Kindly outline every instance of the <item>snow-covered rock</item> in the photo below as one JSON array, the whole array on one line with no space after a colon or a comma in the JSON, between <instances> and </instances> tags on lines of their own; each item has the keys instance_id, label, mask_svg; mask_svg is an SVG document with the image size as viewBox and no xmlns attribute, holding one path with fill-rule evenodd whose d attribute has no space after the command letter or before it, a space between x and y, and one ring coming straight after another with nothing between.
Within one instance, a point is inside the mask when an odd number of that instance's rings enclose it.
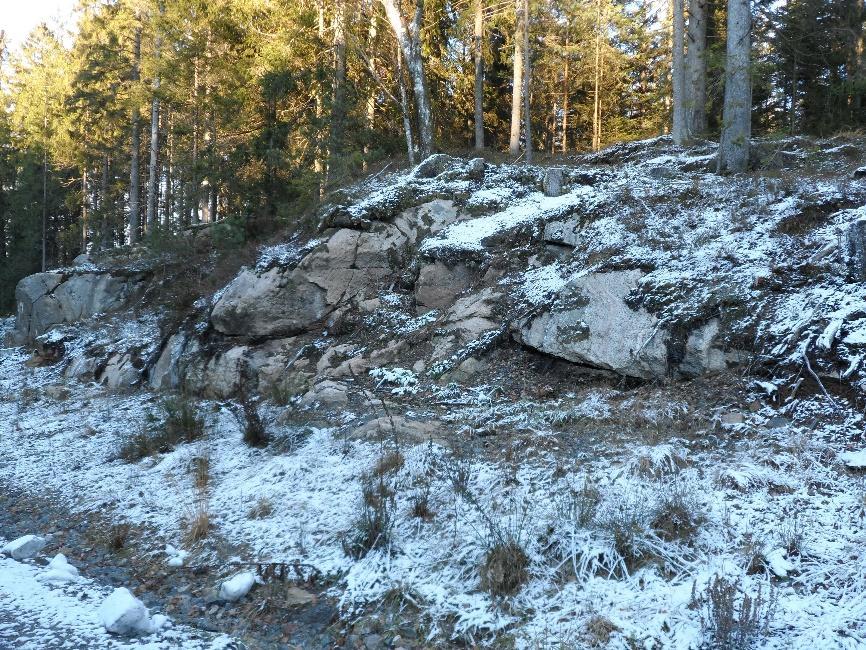
<instances>
[{"instance_id":1,"label":"snow-covered rock","mask_svg":"<svg viewBox=\"0 0 866 650\"><path fill-rule=\"evenodd\" d=\"M220 584L219 597L225 600L233 602L239 600L248 594L256 582L256 576L251 572L244 572L238 574Z\"/></svg>"},{"instance_id":2,"label":"snow-covered rock","mask_svg":"<svg viewBox=\"0 0 866 650\"><path fill-rule=\"evenodd\" d=\"M17 538L9 542L3 547L2 552L11 555L13 559L20 561L26 559L32 558L40 552L47 542L43 537L31 534Z\"/></svg>"},{"instance_id":3,"label":"snow-covered rock","mask_svg":"<svg viewBox=\"0 0 866 650\"><path fill-rule=\"evenodd\" d=\"M788 577L789 572L793 570L794 566L787 558L787 553L785 549L781 548L775 548L764 553L764 559L768 568L776 577L783 578Z\"/></svg>"},{"instance_id":4,"label":"snow-covered rock","mask_svg":"<svg viewBox=\"0 0 866 650\"><path fill-rule=\"evenodd\" d=\"M78 581L80 578L78 569L69 563L64 554L58 553L49 563L46 568L45 572L39 575L38 579L43 582L54 584L60 584Z\"/></svg>"},{"instance_id":5,"label":"snow-covered rock","mask_svg":"<svg viewBox=\"0 0 866 650\"><path fill-rule=\"evenodd\" d=\"M846 452L839 455L839 459L848 467L852 469L866 469L866 449L850 452Z\"/></svg>"},{"instance_id":6,"label":"snow-covered rock","mask_svg":"<svg viewBox=\"0 0 866 650\"><path fill-rule=\"evenodd\" d=\"M177 548L172 545L168 544L165 550L168 557L166 564L171 567L180 567L184 565L189 554L189 552L182 549Z\"/></svg>"},{"instance_id":7,"label":"snow-covered rock","mask_svg":"<svg viewBox=\"0 0 866 650\"><path fill-rule=\"evenodd\" d=\"M126 588L116 588L108 597L99 608L99 617L102 624L109 633L128 636L142 634L149 634L155 631L147 607Z\"/></svg>"}]
</instances>

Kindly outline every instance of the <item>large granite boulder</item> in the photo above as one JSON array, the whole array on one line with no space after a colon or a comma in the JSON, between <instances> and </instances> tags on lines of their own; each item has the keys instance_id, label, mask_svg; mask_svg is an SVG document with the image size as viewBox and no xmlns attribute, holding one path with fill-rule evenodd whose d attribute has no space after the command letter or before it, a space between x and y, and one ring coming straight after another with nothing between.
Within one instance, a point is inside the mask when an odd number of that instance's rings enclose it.
<instances>
[{"instance_id":1,"label":"large granite boulder","mask_svg":"<svg viewBox=\"0 0 866 650\"><path fill-rule=\"evenodd\" d=\"M88 271L68 274L57 272L38 273L23 278L16 287L17 314L13 342L23 344L33 340L56 325L84 320L128 306L144 290L146 274L116 275L106 271Z\"/></svg>"},{"instance_id":2,"label":"large granite boulder","mask_svg":"<svg viewBox=\"0 0 866 650\"><path fill-rule=\"evenodd\" d=\"M548 354L591 367L612 371L621 375L644 379L660 378L667 375L694 376L725 369L728 358L719 346L720 328L717 318L685 332L673 332L662 325L656 316L642 308L632 309L625 300L636 287L643 273L637 269L602 273L590 273L574 278L564 286L547 309L523 322L517 333L519 339L526 345Z\"/></svg>"}]
</instances>

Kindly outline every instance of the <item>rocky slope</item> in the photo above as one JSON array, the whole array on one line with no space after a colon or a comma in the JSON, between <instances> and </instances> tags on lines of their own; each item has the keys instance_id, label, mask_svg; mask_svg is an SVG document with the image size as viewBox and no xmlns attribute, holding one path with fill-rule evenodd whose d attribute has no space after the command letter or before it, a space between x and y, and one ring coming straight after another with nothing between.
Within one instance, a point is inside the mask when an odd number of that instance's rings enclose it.
<instances>
[{"instance_id":1,"label":"rocky slope","mask_svg":"<svg viewBox=\"0 0 866 650\"><path fill-rule=\"evenodd\" d=\"M844 596L863 582L838 564L859 544L857 466L866 378L865 143L798 139L758 143L754 173L728 178L712 174L713 145L680 150L661 139L622 145L554 167L538 168L434 156L413 170L371 179L337 194L321 211L318 236L262 250L257 262L179 315L148 301L156 267L83 260L74 268L28 277L18 286L18 313L9 341L33 351L26 371L24 349L8 349L2 361L10 412L19 413L1 436L16 469L4 465L5 478L73 495L41 468L42 441L18 450L24 435L50 425L54 444L67 443L62 463L74 478L77 507L89 508L108 499L123 517L144 519L171 538L179 529L178 500L152 503L167 475L178 481L190 459L207 452L216 478L208 496L220 533L280 561L299 557L336 581L332 593L347 618L368 612L372 602L410 603L418 636L402 643L467 643L506 639L526 647L566 640L580 646L595 616L610 622L604 643L689 647L708 635L690 589L704 589L713 574L733 575L749 590L764 580L783 592L769 642L785 648L793 637L843 644L866 633ZM133 422L145 422L153 391L177 391L211 400L251 399L272 439L267 452L242 447L243 416L231 400L212 406L208 438L133 471L115 457ZM359 510L370 506L371 475L388 495L388 546L353 552ZM527 571L505 597L490 585L491 552L507 540L523 548ZM659 514L676 490L687 492L697 518L687 539L669 531L673 513ZM63 413L68 400L86 404L99 441L83 440ZM800 532L813 548L794 551L777 538L780 525L796 527L795 510L810 520ZM247 521L253 494L280 504L279 522ZM33 414L12 399L25 384L43 387ZM133 475L143 492L110 497L102 483L127 485ZM578 514L591 484L592 513ZM631 521L616 523L615 512L630 512ZM121 408L128 423L111 422ZM843 531L824 529L834 517ZM437 549L437 533L451 540Z\"/></svg>"}]
</instances>

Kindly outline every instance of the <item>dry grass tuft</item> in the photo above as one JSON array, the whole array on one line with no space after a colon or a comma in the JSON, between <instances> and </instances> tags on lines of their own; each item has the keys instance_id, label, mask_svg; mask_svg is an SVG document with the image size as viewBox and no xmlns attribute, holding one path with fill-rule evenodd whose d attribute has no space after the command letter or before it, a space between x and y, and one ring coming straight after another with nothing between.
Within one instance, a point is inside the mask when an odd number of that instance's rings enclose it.
<instances>
[{"instance_id":1,"label":"dry grass tuft","mask_svg":"<svg viewBox=\"0 0 866 650\"><path fill-rule=\"evenodd\" d=\"M589 620L586 625L586 640L590 647L606 647L610 641L612 635L621 629L608 618L598 614L594 614Z\"/></svg>"},{"instance_id":2,"label":"dry grass tuft","mask_svg":"<svg viewBox=\"0 0 866 650\"><path fill-rule=\"evenodd\" d=\"M105 543L108 549L115 552L120 551L126 548L131 530L130 524L124 523L118 523L110 526L106 532Z\"/></svg>"},{"instance_id":3,"label":"dry grass tuft","mask_svg":"<svg viewBox=\"0 0 866 650\"><path fill-rule=\"evenodd\" d=\"M529 578L529 559L521 545L515 540L507 540L493 545L487 552L484 563L481 568L481 587L493 595L501 597L515 594Z\"/></svg>"},{"instance_id":4,"label":"dry grass tuft","mask_svg":"<svg viewBox=\"0 0 866 650\"><path fill-rule=\"evenodd\" d=\"M190 544L198 542L204 539L208 536L211 525L209 509L206 498L196 498L195 502L188 512L186 520L186 527L185 538L186 542Z\"/></svg>"},{"instance_id":5,"label":"dry grass tuft","mask_svg":"<svg viewBox=\"0 0 866 650\"><path fill-rule=\"evenodd\" d=\"M374 476L381 477L398 471L405 465L405 460L402 454L396 450L383 455L379 460L374 470Z\"/></svg>"},{"instance_id":6,"label":"dry grass tuft","mask_svg":"<svg viewBox=\"0 0 866 650\"><path fill-rule=\"evenodd\" d=\"M259 498L249 511L248 514L248 518L253 519L263 519L273 515L273 504L267 497L259 497Z\"/></svg>"}]
</instances>

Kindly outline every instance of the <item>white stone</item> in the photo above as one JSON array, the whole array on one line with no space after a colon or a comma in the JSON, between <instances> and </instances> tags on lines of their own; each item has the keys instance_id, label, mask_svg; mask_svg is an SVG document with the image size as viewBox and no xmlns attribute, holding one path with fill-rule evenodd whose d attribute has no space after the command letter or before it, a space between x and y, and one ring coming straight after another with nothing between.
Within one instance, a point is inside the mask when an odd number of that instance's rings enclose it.
<instances>
[{"instance_id":1,"label":"white stone","mask_svg":"<svg viewBox=\"0 0 866 650\"><path fill-rule=\"evenodd\" d=\"M148 610L144 604L139 600L126 588L117 588L108 597L99 608L99 617L102 624L109 633L121 635L131 635L152 633L153 629Z\"/></svg>"},{"instance_id":2,"label":"white stone","mask_svg":"<svg viewBox=\"0 0 866 650\"><path fill-rule=\"evenodd\" d=\"M3 548L3 553L10 554L12 558L19 561L31 558L38 554L46 544L46 540L42 537L30 534L18 538L6 544Z\"/></svg>"},{"instance_id":3,"label":"white stone","mask_svg":"<svg viewBox=\"0 0 866 650\"><path fill-rule=\"evenodd\" d=\"M78 581L80 579L78 569L70 564L64 554L59 553L50 561L46 568L46 571L38 576L39 581L54 584L60 584Z\"/></svg>"},{"instance_id":4,"label":"white stone","mask_svg":"<svg viewBox=\"0 0 866 650\"><path fill-rule=\"evenodd\" d=\"M256 576L251 572L245 572L236 575L222 583L219 591L219 595L222 599L233 602L239 600L249 593L256 582Z\"/></svg>"}]
</instances>

